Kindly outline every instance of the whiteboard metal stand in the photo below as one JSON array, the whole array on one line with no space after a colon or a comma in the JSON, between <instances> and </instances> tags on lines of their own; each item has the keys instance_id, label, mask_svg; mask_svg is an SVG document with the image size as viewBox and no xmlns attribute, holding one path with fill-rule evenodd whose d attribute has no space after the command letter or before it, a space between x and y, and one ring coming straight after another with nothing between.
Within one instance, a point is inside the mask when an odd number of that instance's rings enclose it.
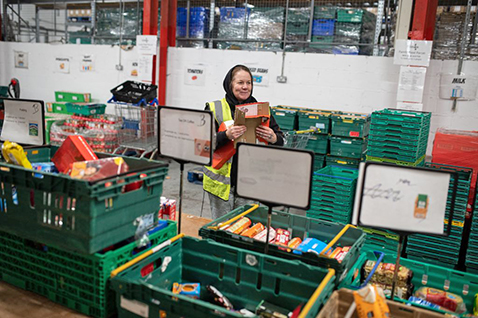
<instances>
[{"instance_id":1,"label":"whiteboard metal stand","mask_svg":"<svg viewBox=\"0 0 478 318\"><path fill-rule=\"evenodd\" d=\"M181 233L182 206L183 200L183 188L184 166L187 163L194 163L208 166L212 165L213 124L213 112L200 110L164 106L158 107L158 154L171 159L179 163L180 167L180 176L178 214L178 234Z\"/></svg>"},{"instance_id":2,"label":"whiteboard metal stand","mask_svg":"<svg viewBox=\"0 0 478 318\"><path fill-rule=\"evenodd\" d=\"M239 196L248 199L255 200L268 207L267 226L264 253L267 254L269 249L269 239L271 224L272 212L272 208L278 206L293 207L308 210L310 206L312 177L313 171L314 153L308 150L304 150L280 147L271 145L266 145L252 144L239 142L236 147L237 163L237 168L235 172L235 182L234 186L235 196ZM261 181L257 170L253 170L261 164L254 163L249 165L251 158L260 158L263 162L272 163L274 159L281 158L280 162L275 163L276 172L290 170L291 165L296 165L302 167L309 167L309 169L300 169L300 174L294 175L300 180L304 195L299 199L294 202L291 198L287 199L280 191L288 190L288 185L280 182L269 181L269 185L265 183L268 181ZM245 176L245 179L254 179L250 188L241 182L239 182L240 176ZM263 186L267 187L269 191L266 193L260 193ZM286 177L280 180L287 182Z\"/></svg>"},{"instance_id":3,"label":"whiteboard metal stand","mask_svg":"<svg viewBox=\"0 0 478 318\"><path fill-rule=\"evenodd\" d=\"M453 218L456 194L458 183L458 173L454 173L449 171L443 171L438 169L419 167L415 167L399 166L387 163L365 162L365 169L363 169L363 176L359 194L357 193L360 197L358 204L359 205L358 212L358 224L361 226L374 227L376 226L364 224L360 222L360 217L362 206L362 201L365 182L366 184L366 170L369 165L378 165L401 169L401 168L406 169L433 171L450 174L454 180L451 204L450 205L450 212L448 218L449 220L445 232L442 236L448 236L451 230L452 218ZM431 233L401 230L394 229L392 224L390 229L399 235L399 240L397 249L397 253L392 283L390 300L394 300L395 292L395 288L397 284L398 273L400 265L400 259L402 251L403 242L408 235L420 233L429 234Z\"/></svg>"}]
</instances>

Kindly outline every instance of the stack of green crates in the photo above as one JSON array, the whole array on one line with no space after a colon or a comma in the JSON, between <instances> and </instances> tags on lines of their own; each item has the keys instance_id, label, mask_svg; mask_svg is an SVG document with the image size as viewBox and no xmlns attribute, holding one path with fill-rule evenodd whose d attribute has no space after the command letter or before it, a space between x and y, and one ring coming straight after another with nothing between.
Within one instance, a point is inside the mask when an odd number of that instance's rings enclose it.
<instances>
[{"instance_id":1,"label":"stack of green crates","mask_svg":"<svg viewBox=\"0 0 478 318\"><path fill-rule=\"evenodd\" d=\"M295 130L297 129L297 110L292 107L278 105L278 106L271 107L271 111L274 118L279 126L281 130L285 132Z\"/></svg>"},{"instance_id":2,"label":"stack of green crates","mask_svg":"<svg viewBox=\"0 0 478 318\"><path fill-rule=\"evenodd\" d=\"M380 251L389 253L390 252L396 253L398 248L399 235L396 234L391 231L384 229L375 229L363 227L360 227L366 235L366 241L365 239L364 249L376 251Z\"/></svg>"},{"instance_id":3,"label":"stack of green crates","mask_svg":"<svg viewBox=\"0 0 478 318\"><path fill-rule=\"evenodd\" d=\"M330 151L326 160L328 165L342 165L352 167L357 167L361 160L365 155L367 148L368 140L368 136L370 128L370 115L361 113L342 113L340 114L331 114L331 121Z\"/></svg>"},{"instance_id":4,"label":"stack of green crates","mask_svg":"<svg viewBox=\"0 0 478 318\"><path fill-rule=\"evenodd\" d=\"M335 25L335 35L334 42L347 46L356 48L356 51L362 54L370 54L370 47L366 46L359 46L359 43L367 43L372 44L376 17L374 14L365 10L357 8L339 8L337 11L337 19Z\"/></svg>"},{"instance_id":5,"label":"stack of green crates","mask_svg":"<svg viewBox=\"0 0 478 318\"><path fill-rule=\"evenodd\" d=\"M465 265L466 265L467 271L472 272L478 275L478 190L475 194L474 207L472 218L472 221L470 233L470 238L468 242L468 249L467 249ZM476 192L476 187L475 190Z\"/></svg>"},{"instance_id":6,"label":"stack of green crates","mask_svg":"<svg viewBox=\"0 0 478 318\"><path fill-rule=\"evenodd\" d=\"M367 160L372 161L386 162L403 165L412 166L418 166L423 164L426 152L430 126L431 112L417 112L392 109L383 109L372 113L367 153Z\"/></svg>"},{"instance_id":7,"label":"stack of green crates","mask_svg":"<svg viewBox=\"0 0 478 318\"><path fill-rule=\"evenodd\" d=\"M408 238L406 251L408 258L439 265L449 268L454 268L459 262L459 257L464 229L465 218L472 174L472 169L428 162L424 166L431 168L458 173L458 185L454 205L454 211L450 235L447 237L419 234L411 235ZM450 207L452 202L453 192L454 178L451 178L445 216L447 221L444 225L445 229L450 221Z\"/></svg>"},{"instance_id":8,"label":"stack of green crates","mask_svg":"<svg viewBox=\"0 0 478 318\"><path fill-rule=\"evenodd\" d=\"M32 241L4 232L0 232L0 279L10 284L46 297L52 301L89 316L100 318L107 318L113 316L117 310L115 295L111 289L109 279L111 271L122 265L160 243L176 235L177 231L176 224L170 221L161 221L162 224L148 233L150 242L143 247L139 248L134 240L128 240L114 245L111 249L91 254L85 254L77 253Z\"/></svg>"},{"instance_id":9,"label":"stack of green crates","mask_svg":"<svg viewBox=\"0 0 478 318\"><path fill-rule=\"evenodd\" d=\"M302 7L297 8L287 8L286 35L286 39L288 43L285 50L292 51L303 51L307 48L305 43L294 43L297 42L306 42L308 38L310 19L310 7Z\"/></svg>"},{"instance_id":10,"label":"stack of green crates","mask_svg":"<svg viewBox=\"0 0 478 318\"><path fill-rule=\"evenodd\" d=\"M345 224L350 223L353 210L357 178L358 178L358 170L353 168L332 166L328 166L315 172L313 176L311 208L307 212L307 216L313 218Z\"/></svg>"}]
</instances>

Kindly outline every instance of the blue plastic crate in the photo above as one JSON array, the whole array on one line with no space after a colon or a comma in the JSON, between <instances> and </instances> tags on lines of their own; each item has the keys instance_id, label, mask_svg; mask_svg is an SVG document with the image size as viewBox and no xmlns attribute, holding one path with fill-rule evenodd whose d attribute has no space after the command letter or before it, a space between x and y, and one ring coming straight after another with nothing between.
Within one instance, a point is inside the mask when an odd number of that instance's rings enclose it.
<instances>
[{"instance_id":1,"label":"blue plastic crate","mask_svg":"<svg viewBox=\"0 0 478 318\"><path fill-rule=\"evenodd\" d=\"M335 24L335 20L331 19L314 19L313 22L312 31L312 35L317 36L333 36L334 34Z\"/></svg>"},{"instance_id":2,"label":"blue plastic crate","mask_svg":"<svg viewBox=\"0 0 478 318\"><path fill-rule=\"evenodd\" d=\"M237 20L244 20L246 14L246 10L247 9L243 8L223 7L221 8L220 9L220 22L225 23L237 23ZM248 7L247 11L247 15L250 15L251 10Z\"/></svg>"}]
</instances>

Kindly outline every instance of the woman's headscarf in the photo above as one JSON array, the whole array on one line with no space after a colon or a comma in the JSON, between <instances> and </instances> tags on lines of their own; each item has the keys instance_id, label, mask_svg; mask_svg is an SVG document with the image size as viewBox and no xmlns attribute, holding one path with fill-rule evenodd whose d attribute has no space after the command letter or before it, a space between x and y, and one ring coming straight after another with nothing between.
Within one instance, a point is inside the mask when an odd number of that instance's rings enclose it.
<instances>
[{"instance_id":1,"label":"woman's headscarf","mask_svg":"<svg viewBox=\"0 0 478 318\"><path fill-rule=\"evenodd\" d=\"M243 67L247 69L248 69L246 66L242 65L237 65L232 68L229 71L226 75L223 82L223 87L226 93L226 100L230 106L231 110L234 110L236 105L242 104L253 103L258 101L252 96L252 86L251 89L251 95L245 100L241 102L238 101L233 92L231 88L232 76L234 70L238 67ZM252 77L251 75L251 79L252 81Z\"/></svg>"}]
</instances>

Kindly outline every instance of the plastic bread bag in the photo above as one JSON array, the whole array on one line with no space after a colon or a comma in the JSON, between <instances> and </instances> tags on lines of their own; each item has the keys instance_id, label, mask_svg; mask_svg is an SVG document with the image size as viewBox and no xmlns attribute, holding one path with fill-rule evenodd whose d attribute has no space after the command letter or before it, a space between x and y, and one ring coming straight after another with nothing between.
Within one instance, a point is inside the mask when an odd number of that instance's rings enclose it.
<instances>
[{"instance_id":1,"label":"plastic bread bag","mask_svg":"<svg viewBox=\"0 0 478 318\"><path fill-rule=\"evenodd\" d=\"M458 295L452 293L446 292L442 290L428 287L421 287L415 292L415 296L447 309L453 312L458 313L463 313L467 311L466 306L464 303L463 298Z\"/></svg>"},{"instance_id":2,"label":"plastic bread bag","mask_svg":"<svg viewBox=\"0 0 478 318\"><path fill-rule=\"evenodd\" d=\"M387 285L392 285L393 277L394 276L395 264L389 263L380 263L372 277L372 281L375 282ZM409 285L413 277L413 272L409 269L404 266L400 265L398 272L397 281L397 285L403 287ZM363 273L362 278L365 279L370 273L375 265L376 261L368 260L364 265L362 269Z\"/></svg>"}]
</instances>

